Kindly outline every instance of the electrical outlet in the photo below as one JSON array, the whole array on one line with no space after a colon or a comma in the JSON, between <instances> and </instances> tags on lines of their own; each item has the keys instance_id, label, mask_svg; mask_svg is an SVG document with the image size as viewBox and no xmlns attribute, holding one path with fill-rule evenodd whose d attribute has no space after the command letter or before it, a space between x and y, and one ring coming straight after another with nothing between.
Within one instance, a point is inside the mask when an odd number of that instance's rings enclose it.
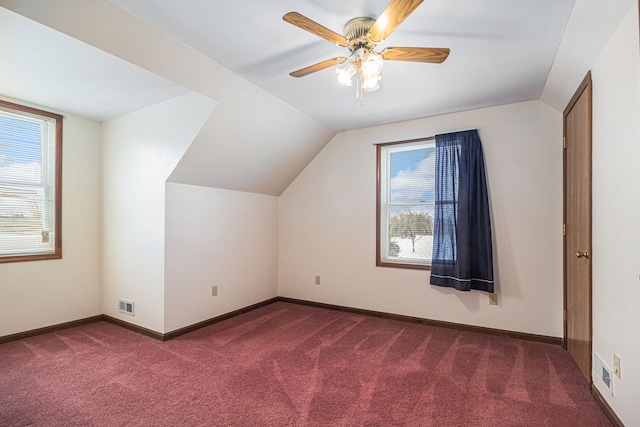
<instances>
[{"instance_id":1,"label":"electrical outlet","mask_svg":"<svg viewBox=\"0 0 640 427\"><path fill-rule=\"evenodd\" d=\"M321 283L321 277L320 275L316 275L315 278L315 283L316 285L320 285Z\"/></svg>"},{"instance_id":2,"label":"electrical outlet","mask_svg":"<svg viewBox=\"0 0 640 427\"><path fill-rule=\"evenodd\" d=\"M620 357L620 356L616 354L614 354L614 363L613 361L614 369L614 374L619 378L621 378Z\"/></svg>"},{"instance_id":3,"label":"electrical outlet","mask_svg":"<svg viewBox=\"0 0 640 427\"><path fill-rule=\"evenodd\" d=\"M217 285L213 285L211 288L211 296L214 297L218 295L218 287Z\"/></svg>"},{"instance_id":4,"label":"electrical outlet","mask_svg":"<svg viewBox=\"0 0 640 427\"><path fill-rule=\"evenodd\" d=\"M490 294L489 295L489 304L492 305L498 305L498 296L496 293L492 293Z\"/></svg>"}]
</instances>

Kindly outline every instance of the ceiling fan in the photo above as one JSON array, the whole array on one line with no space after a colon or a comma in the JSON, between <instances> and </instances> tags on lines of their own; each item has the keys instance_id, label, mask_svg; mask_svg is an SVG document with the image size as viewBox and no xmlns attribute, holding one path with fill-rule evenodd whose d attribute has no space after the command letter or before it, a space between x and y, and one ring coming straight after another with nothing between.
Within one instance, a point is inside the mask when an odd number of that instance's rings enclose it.
<instances>
[{"instance_id":1,"label":"ceiling fan","mask_svg":"<svg viewBox=\"0 0 640 427\"><path fill-rule=\"evenodd\" d=\"M296 12L287 13L283 17L284 21L325 39L339 46L348 48L350 52L349 57L337 57L323 61L290 73L294 77L302 77L333 66L338 65L337 71L339 82L347 86L352 86L353 76L357 77L357 90L356 94L362 106L362 93L379 89L383 60L435 63L442 63L448 57L450 50L446 48L400 47L388 47L379 52L375 51L376 45L384 41L424 0L392 0L377 19L366 17L360 17L349 20L344 27L344 36L338 34L308 18Z\"/></svg>"}]
</instances>

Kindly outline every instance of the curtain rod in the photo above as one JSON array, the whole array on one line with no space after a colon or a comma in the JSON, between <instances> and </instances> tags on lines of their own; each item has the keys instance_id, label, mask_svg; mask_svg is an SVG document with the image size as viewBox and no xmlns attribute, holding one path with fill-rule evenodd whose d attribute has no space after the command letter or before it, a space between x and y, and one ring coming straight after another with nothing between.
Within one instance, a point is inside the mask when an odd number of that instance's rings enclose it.
<instances>
[{"instance_id":1,"label":"curtain rod","mask_svg":"<svg viewBox=\"0 0 640 427\"><path fill-rule=\"evenodd\" d=\"M376 146L377 145L387 144L394 143L405 143L421 141L435 139L435 135L431 135L431 136L416 138L403 141L390 141L372 142L372 145ZM456 130L438 133L438 135L443 134L461 132L475 130L480 131L480 129L478 128L467 128L465 129Z\"/></svg>"}]
</instances>

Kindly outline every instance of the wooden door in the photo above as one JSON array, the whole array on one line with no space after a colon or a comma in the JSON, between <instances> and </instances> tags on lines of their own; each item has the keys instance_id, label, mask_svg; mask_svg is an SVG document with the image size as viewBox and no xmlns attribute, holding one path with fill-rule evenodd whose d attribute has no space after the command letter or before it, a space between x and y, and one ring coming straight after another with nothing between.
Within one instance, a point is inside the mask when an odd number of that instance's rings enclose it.
<instances>
[{"instance_id":1,"label":"wooden door","mask_svg":"<svg viewBox=\"0 0 640 427\"><path fill-rule=\"evenodd\" d=\"M564 293L565 315L564 330L565 345L587 380L591 383L592 339L592 283L591 212L591 194L592 94L591 75L589 72L564 112L564 221L565 225L564 250Z\"/></svg>"}]
</instances>

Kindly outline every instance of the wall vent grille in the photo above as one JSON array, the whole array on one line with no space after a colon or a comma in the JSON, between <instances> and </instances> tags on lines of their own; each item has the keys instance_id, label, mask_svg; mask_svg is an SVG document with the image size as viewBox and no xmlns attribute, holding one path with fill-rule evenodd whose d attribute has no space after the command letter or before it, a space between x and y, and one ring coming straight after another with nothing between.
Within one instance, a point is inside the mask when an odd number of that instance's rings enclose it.
<instances>
[{"instance_id":1,"label":"wall vent grille","mask_svg":"<svg viewBox=\"0 0 640 427\"><path fill-rule=\"evenodd\" d=\"M135 303L132 301L121 299L119 299L119 305L118 303L119 310L120 312L133 316L135 315Z\"/></svg>"}]
</instances>

